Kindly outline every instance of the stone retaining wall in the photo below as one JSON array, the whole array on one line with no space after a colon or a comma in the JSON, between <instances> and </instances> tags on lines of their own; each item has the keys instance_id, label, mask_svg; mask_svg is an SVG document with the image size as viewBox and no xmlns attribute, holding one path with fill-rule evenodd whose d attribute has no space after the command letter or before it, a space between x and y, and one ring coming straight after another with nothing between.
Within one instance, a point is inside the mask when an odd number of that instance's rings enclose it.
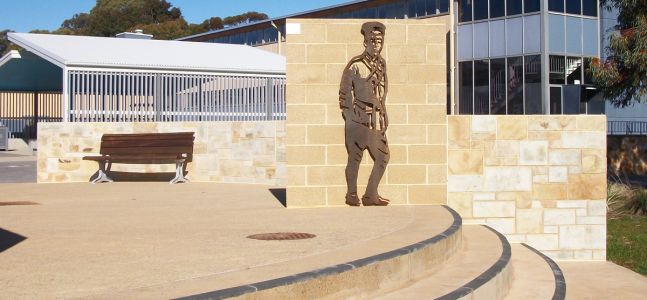
<instances>
[{"instance_id":1,"label":"stone retaining wall","mask_svg":"<svg viewBox=\"0 0 647 300\"><path fill-rule=\"evenodd\" d=\"M101 136L105 133L146 133L169 132L195 132L194 159L188 166L188 179L197 182L246 183L280 185L284 185L286 181L285 152L284 140L285 134L285 121L259 121L255 122L192 122L152 123L141 122L135 123L38 123L38 183L88 182L98 168L98 163L90 161L83 161L82 156L99 154ZM113 168L115 180L168 180L173 177L174 165L129 165L115 164Z\"/></svg>"},{"instance_id":2,"label":"stone retaining wall","mask_svg":"<svg viewBox=\"0 0 647 300\"><path fill-rule=\"evenodd\" d=\"M556 259L606 260L606 116L449 116L448 143L448 204L459 212L467 223L486 224L505 234L510 241L524 242Z\"/></svg>"}]
</instances>

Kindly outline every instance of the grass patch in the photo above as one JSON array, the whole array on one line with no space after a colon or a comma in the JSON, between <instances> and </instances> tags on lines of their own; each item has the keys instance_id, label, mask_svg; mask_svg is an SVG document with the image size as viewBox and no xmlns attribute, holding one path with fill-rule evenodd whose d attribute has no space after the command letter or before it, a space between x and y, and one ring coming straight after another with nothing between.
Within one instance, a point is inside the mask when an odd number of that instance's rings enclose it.
<instances>
[{"instance_id":1,"label":"grass patch","mask_svg":"<svg viewBox=\"0 0 647 300\"><path fill-rule=\"evenodd\" d=\"M613 218L608 220L607 247L607 258L617 264L621 265L647 276L647 216L621 216L623 217Z\"/></svg>"}]
</instances>

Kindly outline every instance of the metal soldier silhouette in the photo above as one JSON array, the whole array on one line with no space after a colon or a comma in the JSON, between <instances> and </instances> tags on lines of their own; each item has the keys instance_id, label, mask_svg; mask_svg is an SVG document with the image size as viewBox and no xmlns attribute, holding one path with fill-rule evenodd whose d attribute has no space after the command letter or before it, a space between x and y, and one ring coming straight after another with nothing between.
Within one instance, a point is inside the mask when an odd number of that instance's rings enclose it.
<instances>
[{"instance_id":1,"label":"metal soldier silhouette","mask_svg":"<svg viewBox=\"0 0 647 300\"><path fill-rule=\"evenodd\" d=\"M379 205L384 206L389 204L389 200L378 195L378 185L384 173L390 157L386 133L388 125L388 118L385 103L388 87L386 61L380 54L383 48L385 32L385 26L378 22L368 22L362 25L361 33L364 37L365 50L362 54L352 58L348 63L343 73L340 85L339 102L345 122L345 143L348 154L348 160L345 172L347 184L346 204L353 206L360 206L360 200L357 193L357 181L359 168L365 149L369 152L374 162L365 193L361 199L361 203L365 206Z\"/></svg>"}]
</instances>

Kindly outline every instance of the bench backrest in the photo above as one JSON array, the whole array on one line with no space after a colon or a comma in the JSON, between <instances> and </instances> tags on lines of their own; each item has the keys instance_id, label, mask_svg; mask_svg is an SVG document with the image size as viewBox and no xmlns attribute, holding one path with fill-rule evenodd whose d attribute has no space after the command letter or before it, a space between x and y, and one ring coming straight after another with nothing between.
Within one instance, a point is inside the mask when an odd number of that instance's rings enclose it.
<instances>
[{"instance_id":1,"label":"bench backrest","mask_svg":"<svg viewBox=\"0 0 647 300\"><path fill-rule=\"evenodd\" d=\"M133 134L104 134L102 137L100 153L103 155L120 156L126 157L131 156L162 155L175 156L180 158L182 154L186 154L188 162L192 160L193 152L194 132L180 132L178 133L155 133Z\"/></svg>"}]
</instances>

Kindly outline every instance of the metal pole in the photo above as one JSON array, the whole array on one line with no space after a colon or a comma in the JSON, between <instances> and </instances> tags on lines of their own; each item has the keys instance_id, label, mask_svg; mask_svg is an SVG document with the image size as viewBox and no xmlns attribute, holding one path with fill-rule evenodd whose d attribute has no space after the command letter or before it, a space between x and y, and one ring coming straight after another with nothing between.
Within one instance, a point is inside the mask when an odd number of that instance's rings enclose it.
<instances>
[{"instance_id":1,"label":"metal pole","mask_svg":"<svg viewBox=\"0 0 647 300\"><path fill-rule=\"evenodd\" d=\"M65 66L63 69L63 93L62 97L63 105L63 122L69 122L70 104L70 96L68 84L69 78L68 79L69 73L69 72Z\"/></svg>"}]
</instances>

